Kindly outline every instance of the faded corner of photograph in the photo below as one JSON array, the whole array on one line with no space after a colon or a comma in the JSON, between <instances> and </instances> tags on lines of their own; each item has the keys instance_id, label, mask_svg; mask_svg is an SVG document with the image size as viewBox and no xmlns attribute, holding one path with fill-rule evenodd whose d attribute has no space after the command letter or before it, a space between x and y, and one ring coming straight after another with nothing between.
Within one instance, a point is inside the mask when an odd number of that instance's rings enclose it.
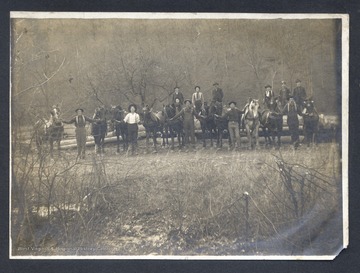
<instances>
[{"instance_id":1,"label":"faded corner of photograph","mask_svg":"<svg viewBox=\"0 0 360 273\"><path fill-rule=\"evenodd\" d=\"M344 217L347 182L341 178L347 167L342 160L342 112L342 98L349 90L343 90L342 20L338 18L265 19L260 16L254 18L182 17L151 19L142 15L138 18L33 17L25 15L11 17L11 119L10 256L30 258L84 257L101 258L107 256L122 258L141 257L201 258L262 259L275 256L301 258L336 256L344 246L344 237L347 221Z\"/></svg>"}]
</instances>

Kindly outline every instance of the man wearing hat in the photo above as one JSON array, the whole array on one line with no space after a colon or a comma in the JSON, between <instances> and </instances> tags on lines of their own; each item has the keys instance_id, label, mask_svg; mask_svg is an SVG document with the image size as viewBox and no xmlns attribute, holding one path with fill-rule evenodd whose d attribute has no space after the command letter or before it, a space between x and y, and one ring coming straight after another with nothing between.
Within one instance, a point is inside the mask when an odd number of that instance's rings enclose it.
<instances>
[{"instance_id":1,"label":"man wearing hat","mask_svg":"<svg viewBox=\"0 0 360 273\"><path fill-rule=\"evenodd\" d=\"M283 114L287 115L287 122L291 136L291 142L295 149L297 149L299 145L299 120L298 116L302 115L301 114L301 110L300 109L291 95L288 102L285 106L282 112Z\"/></svg>"},{"instance_id":2,"label":"man wearing hat","mask_svg":"<svg viewBox=\"0 0 360 273\"><path fill-rule=\"evenodd\" d=\"M221 118L226 118L228 121L228 128L230 136L231 143L231 147L228 148L232 150L235 148L240 148L240 143L241 143L239 127L241 121L241 117L243 113L243 111L242 111L236 107L236 102L232 100L229 104L230 108L227 112L222 115ZM218 117L219 116L215 114L215 116L217 116Z\"/></svg>"},{"instance_id":3,"label":"man wearing hat","mask_svg":"<svg viewBox=\"0 0 360 273\"><path fill-rule=\"evenodd\" d=\"M84 109L83 108L79 108L75 110L75 111L77 115L69 121L62 121L65 122L63 123L70 124L74 123L76 128L75 129L76 138L77 146L77 152L78 150L77 159L82 158L80 159L84 159L85 158L86 138L87 137L86 130L85 125L86 127L86 122L90 122L91 123L99 121L98 119L93 119L88 117L83 114L84 113Z\"/></svg>"},{"instance_id":4,"label":"man wearing hat","mask_svg":"<svg viewBox=\"0 0 360 273\"><path fill-rule=\"evenodd\" d=\"M137 107L135 104L130 104L128 108L129 113L125 116L124 121L127 125L128 133L128 138L131 144L132 154L137 154L137 148L138 128L138 123L140 122L140 118L139 114L136 113Z\"/></svg>"},{"instance_id":5,"label":"man wearing hat","mask_svg":"<svg viewBox=\"0 0 360 273\"><path fill-rule=\"evenodd\" d=\"M213 103L217 102L221 102L222 104L223 96L224 96L223 91L220 87L219 89L219 85L216 81L213 85L214 89L212 91L212 101Z\"/></svg>"},{"instance_id":6,"label":"man wearing hat","mask_svg":"<svg viewBox=\"0 0 360 273\"><path fill-rule=\"evenodd\" d=\"M284 80L282 81L281 82L281 88L279 92L279 97L281 104L281 105L285 105L289 100L290 94L290 89L286 86L286 82Z\"/></svg>"},{"instance_id":7,"label":"man wearing hat","mask_svg":"<svg viewBox=\"0 0 360 273\"><path fill-rule=\"evenodd\" d=\"M185 107L177 114L172 118L169 120L174 120L180 117L184 118L183 119L183 126L185 137L185 145L188 146L189 142L189 138L190 138L193 148L196 149L195 144L195 130L194 117L198 117L198 116L192 105L192 104L191 100L187 99L183 102L185 103Z\"/></svg>"},{"instance_id":8,"label":"man wearing hat","mask_svg":"<svg viewBox=\"0 0 360 273\"><path fill-rule=\"evenodd\" d=\"M182 104L183 106L184 100L183 94L179 91L179 87L176 86L174 89L174 91L172 99L172 103L174 104L176 103L176 99L178 99L181 106Z\"/></svg>"},{"instance_id":9,"label":"man wearing hat","mask_svg":"<svg viewBox=\"0 0 360 273\"><path fill-rule=\"evenodd\" d=\"M293 91L293 97L298 107L300 107L302 109L303 104L306 99L306 92L304 87L302 85L301 87L301 82L298 78L296 81L296 86Z\"/></svg>"},{"instance_id":10,"label":"man wearing hat","mask_svg":"<svg viewBox=\"0 0 360 273\"><path fill-rule=\"evenodd\" d=\"M272 86L270 85L266 85L265 87L265 91L263 103L264 103L266 107L267 106L271 100L272 99L274 98L274 93L272 89Z\"/></svg>"},{"instance_id":11,"label":"man wearing hat","mask_svg":"<svg viewBox=\"0 0 360 273\"><path fill-rule=\"evenodd\" d=\"M200 86L195 86L195 93L193 93L191 103L192 101L192 104L195 108L196 111L199 112L204 109L204 96L202 92L200 92Z\"/></svg>"}]
</instances>

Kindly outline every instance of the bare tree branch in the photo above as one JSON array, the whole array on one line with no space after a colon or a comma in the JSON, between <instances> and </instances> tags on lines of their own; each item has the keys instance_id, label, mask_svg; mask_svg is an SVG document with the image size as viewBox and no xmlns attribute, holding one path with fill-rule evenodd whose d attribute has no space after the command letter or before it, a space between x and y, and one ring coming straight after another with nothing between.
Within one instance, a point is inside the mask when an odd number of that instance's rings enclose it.
<instances>
[{"instance_id":1,"label":"bare tree branch","mask_svg":"<svg viewBox=\"0 0 360 273\"><path fill-rule=\"evenodd\" d=\"M49 77L44 81L39 84L29 87L23 90L22 90L13 96L16 96L14 97L21 95L21 94L26 92L32 89L40 87L47 83L49 81L59 72L63 65L65 61L65 57L64 57L62 62L56 71Z\"/></svg>"}]
</instances>

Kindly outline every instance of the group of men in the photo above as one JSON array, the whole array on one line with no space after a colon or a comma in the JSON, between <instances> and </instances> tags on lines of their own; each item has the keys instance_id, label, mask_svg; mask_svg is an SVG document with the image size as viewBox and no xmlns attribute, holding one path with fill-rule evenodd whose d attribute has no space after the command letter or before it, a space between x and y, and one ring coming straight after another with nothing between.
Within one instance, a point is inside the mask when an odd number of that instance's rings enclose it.
<instances>
[{"instance_id":1,"label":"group of men","mask_svg":"<svg viewBox=\"0 0 360 273\"><path fill-rule=\"evenodd\" d=\"M194 117L197 118L200 111L204 109L205 102L204 95L200 90L199 86L195 86L195 91L192 95L191 100L184 100L183 94L179 91L179 87L175 86L172 101L177 110L177 114L172 118L175 119L181 116L183 119L183 125L185 137L185 143L189 144L189 138L191 143L195 148L194 123ZM231 145L230 149L240 147L240 133L239 129L242 115L245 109L241 110L236 107L237 103L234 101L229 101L229 109L220 117L229 120L228 129L231 141ZM287 105L291 101L296 103L300 109L303 102L306 98L306 93L305 89L301 84L299 78L296 82L296 86L292 93L286 85L286 81L281 81L281 89L280 87L278 98L282 106ZM224 95L223 91L217 82L214 82L211 97L211 103L222 103ZM275 98L275 94L270 84L265 86L264 98L263 103L266 108L269 102L269 101ZM183 103L186 106L183 108Z\"/></svg>"},{"instance_id":2,"label":"group of men","mask_svg":"<svg viewBox=\"0 0 360 273\"><path fill-rule=\"evenodd\" d=\"M185 145L191 144L195 149L195 129L194 118L199 118L200 113L205 107L205 100L204 95L200 90L200 86L195 86L195 91L192 95L191 99L185 99L178 86L175 86L172 98L172 102L176 109L176 114L171 120L182 117L183 126L185 137ZM229 104L230 109L220 117L229 120L228 129L231 141L231 145L230 150L240 146L240 136L239 125L241 121L241 115L245 112L236 107L237 103L234 101L230 101ZM64 123L74 123L76 130L76 137L78 149L78 158L84 158L85 154L86 132L85 128L86 122L96 122L96 120L88 117L83 114L84 110L80 108L76 110L77 115L69 121L64 121ZM292 93L286 85L285 81L281 81L281 87L278 97L282 105L286 105L290 101L294 101L299 107L306 98L306 92L300 80L296 80L296 86ZM132 145L132 152L136 154L136 143L138 127L137 125L140 121L139 115L136 112L136 105L131 104L129 107L129 114L125 117L124 122L128 124L129 130L131 133L130 141ZM217 82L214 82L211 97L211 104L218 103L222 105L224 93ZM265 106L272 99L276 97L270 85L266 85L265 88L264 100L263 101Z\"/></svg>"}]
</instances>

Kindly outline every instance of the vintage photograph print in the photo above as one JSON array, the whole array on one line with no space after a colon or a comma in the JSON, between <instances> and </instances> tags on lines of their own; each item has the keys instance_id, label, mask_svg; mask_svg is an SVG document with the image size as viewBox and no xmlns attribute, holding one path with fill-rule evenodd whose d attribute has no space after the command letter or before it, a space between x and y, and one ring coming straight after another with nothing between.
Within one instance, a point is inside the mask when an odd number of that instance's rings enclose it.
<instances>
[{"instance_id":1,"label":"vintage photograph print","mask_svg":"<svg viewBox=\"0 0 360 273\"><path fill-rule=\"evenodd\" d=\"M167 13L65 13L11 12L10 169L10 258L15 259L107 259L334 259L348 244L348 72L349 17L342 14L245 14Z\"/></svg>"}]
</instances>

